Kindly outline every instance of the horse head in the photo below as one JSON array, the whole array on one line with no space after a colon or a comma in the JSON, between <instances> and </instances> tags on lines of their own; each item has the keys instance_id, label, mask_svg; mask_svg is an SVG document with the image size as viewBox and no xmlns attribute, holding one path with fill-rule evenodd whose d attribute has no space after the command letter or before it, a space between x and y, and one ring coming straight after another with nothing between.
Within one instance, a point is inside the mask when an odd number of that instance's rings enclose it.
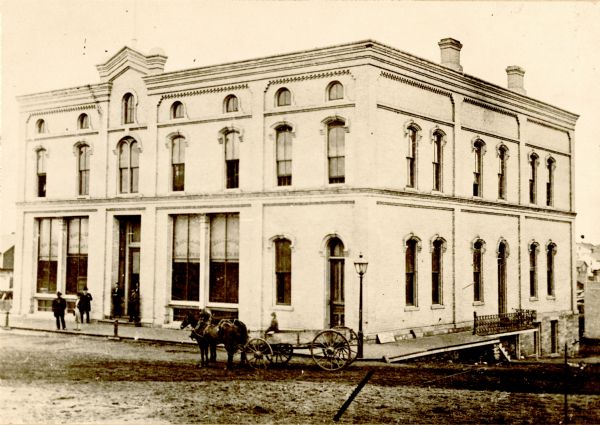
<instances>
[{"instance_id":1,"label":"horse head","mask_svg":"<svg viewBox=\"0 0 600 425\"><path fill-rule=\"evenodd\" d=\"M185 315L180 326L180 329L184 329L188 326L195 328L196 325L198 321L198 313L193 311L188 311Z\"/></svg>"}]
</instances>

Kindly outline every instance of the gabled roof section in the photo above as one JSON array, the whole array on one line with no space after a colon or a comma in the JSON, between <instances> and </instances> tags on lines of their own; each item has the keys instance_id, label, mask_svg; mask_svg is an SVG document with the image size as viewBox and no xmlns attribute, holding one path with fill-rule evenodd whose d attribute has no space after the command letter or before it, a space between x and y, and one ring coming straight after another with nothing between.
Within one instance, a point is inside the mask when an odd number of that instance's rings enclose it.
<instances>
[{"instance_id":1,"label":"gabled roof section","mask_svg":"<svg viewBox=\"0 0 600 425\"><path fill-rule=\"evenodd\" d=\"M163 72L167 57L161 48L153 48L147 56L129 47L125 46L103 64L95 65L99 73L101 82L106 82L111 81L129 69L133 69L145 75L151 75L158 74Z\"/></svg>"}]
</instances>

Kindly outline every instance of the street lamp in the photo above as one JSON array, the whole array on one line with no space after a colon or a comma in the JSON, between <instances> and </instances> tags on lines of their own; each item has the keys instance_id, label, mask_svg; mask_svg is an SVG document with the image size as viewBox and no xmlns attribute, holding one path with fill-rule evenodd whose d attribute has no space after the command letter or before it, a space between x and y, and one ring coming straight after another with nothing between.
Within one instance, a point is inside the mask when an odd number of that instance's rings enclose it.
<instances>
[{"instance_id":1,"label":"street lamp","mask_svg":"<svg viewBox=\"0 0 600 425\"><path fill-rule=\"evenodd\" d=\"M363 301L363 277L367 271L368 263L364 258L361 252L358 259L354 263L355 269L359 276L360 291L359 294L359 315L358 338L358 347L357 358L363 358L363 344L364 340L363 331L362 325L363 325L362 315Z\"/></svg>"}]
</instances>

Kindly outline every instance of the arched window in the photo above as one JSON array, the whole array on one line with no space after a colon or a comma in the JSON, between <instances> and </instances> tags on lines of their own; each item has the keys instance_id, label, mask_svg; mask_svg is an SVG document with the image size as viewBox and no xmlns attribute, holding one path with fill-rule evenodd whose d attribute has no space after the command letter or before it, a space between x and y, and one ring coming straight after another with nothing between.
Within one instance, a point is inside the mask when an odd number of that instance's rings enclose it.
<instances>
[{"instance_id":1,"label":"arched window","mask_svg":"<svg viewBox=\"0 0 600 425\"><path fill-rule=\"evenodd\" d=\"M185 138L178 136L172 139L171 153L172 177L172 191L184 191L185 171Z\"/></svg>"},{"instance_id":2,"label":"arched window","mask_svg":"<svg viewBox=\"0 0 600 425\"><path fill-rule=\"evenodd\" d=\"M328 143L328 167L329 183L345 183L345 133L344 122L336 120L329 123L327 127Z\"/></svg>"},{"instance_id":3,"label":"arched window","mask_svg":"<svg viewBox=\"0 0 600 425\"><path fill-rule=\"evenodd\" d=\"M442 298L443 292L442 269L442 259L443 247L444 243L443 239L438 238L433 242L432 253L432 305L439 305L443 304Z\"/></svg>"},{"instance_id":4,"label":"arched window","mask_svg":"<svg viewBox=\"0 0 600 425\"><path fill-rule=\"evenodd\" d=\"M291 253L291 242L287 239L281 238L275 240L275 268L276 290L276 304L281 305L291 305L292 271L291 265L292 260Z\"/></svg>"},{"instance_id":5,"label":"arched window","mask_svg":"<svg viewBox=\"0 0 600 425\"><path fill-rule=\"evenodd\" d=\"M37 185L37 197L46 197L46 149L39 149L36 153L36 163Z\"/></svg>"},{"instance_id":6,"label":"arched window","mask_svg":"<svg viewBox=\"0 0 600 425\"><path fill-rule=\"evenodd\" d=\"M433 144L433 191L442 191L442 172L443 136L441 132L438 131L434 133Z\"/></svg>"},{"instance_id":7,"label":"arched window","mask_svg":"<svg viewBox=\"0 0 600 425\"><path fill-rule=\"evenodd\" d=\"M47 132L47 130L45 120L41 119L38 119L36 123L36 133L41 134L43 134Z\"/></svg>"},{"instance_id":8,"label":"arched window","mask_svg":"<svg viewBox=\"0 0 600 425\"><path fill-rule=\"evenodd\" d=\"M121 141L118 148L119 156L119 188L120 193L138 193L139 173L139 151L138 144L134 139L128 138Z\"/></svg>"},{"instance_id":9,"label":"arched window","mask_svg":"<svg viewBox=\"0 0 600 425\"><path fill-rule=\"evenodd\" d=\"M89 117L87 114L83 113L79 115L77 123L78 127L78 129L88 129L89 127Z\"/></svg>"},{"instance_id":10,"label":"arched window","mask_svg":"<svg viewBox=\"0 0 600 425\"><path fill-rule=\"evenodd\" d=\"M276 96L276 105L279 106L286 106L291 105L291 92L286 88L282 88L277 91Z\"/></svg>"},{"instance_id":11,"label":"arched window","mask_svg":"<svg viewBox=\"0 0 600 425\"><path fill-rule=\"evenodd\" d=\"M554 202L554 193L553 189L554 183L554 171L556 164L556 162L551 156L547 161L548 180L546 184L546 206L553 206Z\"/></svg>"},{"instance_id":12,"label":"arched window","mask_svg":"<svg viewBox=\"0 0 600 425\"><path fill-rule=\"evenodd\" d=\"M498 244L497 263L498 287L498 313L501 315L507 313L507 306L506 283L506 269L507 249L507 244L503 241Z\"/></svg>"},{"instance_id":13,"label":"arched window","mask_svg":"<svg viewBox=\"0 0 600 425\"><path fill-rule=\"evenodd\" d=\"M537 275L537 268L539 245L534 242L529 245L529 267L530 271L529 274L529 278L530 298L537 298L538 294Z\"/></svg>"},{"instance_id":14,"label":"arched window","mask_svg":"<svg viewBox=\"0 0 600 425\"><path fill-rule=\"evenodd\" d=\"M498 149L499 162L498 181L498 198L504 200L506 199L506 169L507 155L508 149L505 145L501 145Z\"/></svg>"},{"instance_id":15,"label":"arched window","mask_svg":"<svg viewBox=\"0 0 600 425\"><path fill-rule=\"evenodd\" d=\"M473 245L473 277L474 299L475 302L483 302L483 264L482 260L484 243L482 240L477 240Z\"/></svg>"},{"instance_id":16,"label":"arched window","mask_svg":"<svg viewBox=\"0 0 600 425\"><path fill-rule=\"evenodd\" d=\"M184 117L183 104L179 101L177 101L172 104L171 109L171 119L175 119L182 118Z\"/></svg>"},{"instance_id":17,"label":"arched window","mask_svg":"<svg viewBox=\"0 0 600 425\"><path fill-rule=\"evenodd\" d=\"M538 154L532 153L529 158L530 169L529 190L529 199L530 203L535 204L537 201L537 169L539 161Z\"/></svg>"},{"instance_id":18,"label":"arched window","mask_svg":"<svg viewBox=\"0 0 600 425\"><path fill-rule=\"evenodd\" d=\"M224 102L224 106L225 112L235 112L239 110L238 98L234 95L230 95L225 98Z\"/></svg>"},{"instance_id":19,"label":"arched window","mask_svg":"<svg viewBox=\"0 0 600 425\"><path fill-rule=\"evenodd\" d=\"M473 196L478 197L482 197L483 169L483 159L484 149L485 143L479 139L474 142L474 161L475 159L474 168L473 195Z\"/></svg>"},{"instance_id":20,"label":"arched window","mask_svg":"<svg viewBox=\"0 0 600 425\"><path fill-rule=\"evenodd\" d=\"M126 93L122 99L122 120L123 124L127 124L134 123L135 119L135 99L132 93Z\"/></svg>"},{"instance_id":21,"label":"arched window","mask_svg":"<svg viewBox=\"0 0 600 425\"><path fill-rule=\"evenodd\" d=\"M277 182L278 186L288 186L292 184L292 128L286 125L282 125L276 129L276 142Z\"/></svg>"},{"instance_id":22,"label":"arched window","mask_svg":"<svg viewBox=\"0 0 600 425\"><path fill-rule=\"evenodd\" d=\"M345 307L344 284L344 246L342 242L339 238L335 237L329 240L327 248L328 258L329 299L330 327L345 325Z\"/></svg>"},{"instance_id":23,"label":"arched window","mask_svg":"<svg viewBox=\"0 0 600 425\"><path fill-rule=\"evenodd\" d=\"M239 188L239 133L236 131L230 131L225 134L225 157L226 179L226 188Z\"/></svg>"},{"instance_id":24,"label":"arched window","mask_svg":"<svg viewBox=\"0 0 600 425\"><path fill-rule=\"evenodd\" d=\"M406 306L417 306L417 250L418 240L414 238L410 238L406 243L405 250L405 298Z\"/></svg>"},{"instance_id":25,"label":"arched window","mask_svg":"<svg viewBox=\"0 0 600 425\"><path fill-rule=\"evenodd\" d=\"M556 254L556 244L550 243L547 247L547 296L555 296L555 261L554 259Z\"/></svg>"},{"instance_id":26,"label":"arched window","mask_svg":"<svg viewBox=\"0 0 600 425\"><path fill-rule=\"evenodd\" d=\"M417 151L417 141L418 129L412 126L408 128L408 136L407 159L407 187L416 188L416 179Z\"/></svg>"},{"instance_id":27,"label":"arched window","mask_svg":"<svg viewBox=\"0 0 600 425\"><path fill-rule=\"evenodd\" d=\"M78 195L89 195L89 186L90 164L90 149L88 145L83 144L78 147Z\"/></svg>"},{"instance_id":28,"label":"arched window","mask_svg":"<svg viewBox=\"0 0 600 425\"><path fill-rule=\"evenodd\" d=\"M336 81L329 84L328 89L328 100L336 100L343 99L344 97L344 90L343 86L340 82Z\"/></svg>"}]
</instances>

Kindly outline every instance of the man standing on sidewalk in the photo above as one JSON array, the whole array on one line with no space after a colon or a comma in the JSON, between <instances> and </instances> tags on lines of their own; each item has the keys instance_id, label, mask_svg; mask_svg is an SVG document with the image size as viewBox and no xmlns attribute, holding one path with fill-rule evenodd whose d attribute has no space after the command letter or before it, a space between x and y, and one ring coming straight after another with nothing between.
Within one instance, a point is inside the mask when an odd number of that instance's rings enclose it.
<instances>
[{"instance_id":1,"label":"man standing on sidewalk","mask_svg":"<svg viewBox=\"0 0 600 425\"><path fill-rule=\"evenodd\" d=\"M81 323L84 324L84 314L87 319L85 323L90 323L89 313L91 308L92 295L87 292L88 288L84 286L79 302L79 309L81 317Z\"/></svg>"},{"instance_id":2,"label":"man standing on sidewalk","mask_svg":"<svg viewBox=\"0 0 600 425\"><path fill-rule=\"evenodd\" d=\"M61 324L64 331L66 329L64 316L67 305L66 300L62 298L62 294L59 290L56 297L52 302L52 310L55 317L56 321L57 330L61 330Z\"/></svg>"}]
</instances>

